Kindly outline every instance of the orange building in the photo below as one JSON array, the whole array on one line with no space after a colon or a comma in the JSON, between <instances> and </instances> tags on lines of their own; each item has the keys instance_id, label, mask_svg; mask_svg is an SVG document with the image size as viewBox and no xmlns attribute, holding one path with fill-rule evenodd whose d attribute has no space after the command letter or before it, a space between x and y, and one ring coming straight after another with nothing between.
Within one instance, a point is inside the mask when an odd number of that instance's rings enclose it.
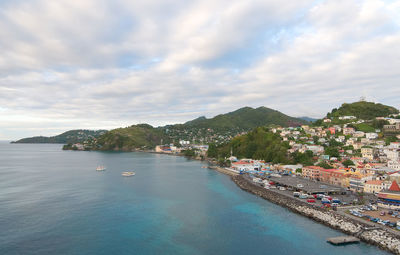
<instances>
[{"instance_id":1,"label":"orange building","mask_svg":"<svg viewBox=\"0 0 400 255\"><path fill-rule=\"evenodd\" d=\"M317 166L307 166L302 168L302 176L309 179L316 180L320 181L320 172L325 169L324 168Z\"/></svg>"},{"instance_id":2,"label":"orange building","mask_svg":"<svg viewBox=\"0 0 400 255\"><path fill-rule=\"evenodd\" d=\"M345 182L345 179L348 178L348 174L349 175L345 170L333 169L325 169L320 171L320 180L327 183L338 186L343 186Z\"/></svg>"}]
</instances>

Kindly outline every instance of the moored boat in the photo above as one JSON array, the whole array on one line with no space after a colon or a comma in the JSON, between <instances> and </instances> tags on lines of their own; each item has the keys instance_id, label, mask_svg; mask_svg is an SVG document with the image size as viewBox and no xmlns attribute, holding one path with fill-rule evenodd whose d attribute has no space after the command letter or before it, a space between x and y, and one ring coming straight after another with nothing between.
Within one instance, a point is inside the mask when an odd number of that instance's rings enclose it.
<instances>
[{"instance_id":1,"label":"moored boat","mask_svg":"<svg viewBox=\"0 0 400 255\"><path fill-rule=\"evenodd\" d=\"M122 174L120 175L127 177L134 176L135 174L135 172L128 171L126 172L122 172Z\"/></svg>"},{"instance_id":2,"label":"moored boat","mask_svg":"<svg viewBox=\"0 0 400 255\"><path fill-rule=\"evenodd\" d=\"M104 166L100 165L101 166L97 166L96 171L104 171L106 168Z\"/></svg>"}]
</instances>

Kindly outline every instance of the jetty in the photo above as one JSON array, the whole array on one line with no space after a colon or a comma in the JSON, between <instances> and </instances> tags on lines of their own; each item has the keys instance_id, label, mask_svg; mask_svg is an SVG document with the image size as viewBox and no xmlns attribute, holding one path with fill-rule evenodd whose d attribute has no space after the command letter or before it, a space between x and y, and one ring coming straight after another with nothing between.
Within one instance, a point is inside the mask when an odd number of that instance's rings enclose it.
<instances>
[{"instance_id":1,"label":"jetty","mask_svg":"<svg viewBox=\"0 0 400 255\"><path fill-rule=\"evenodd\" d=\"M328 242L334 245L342 245L355 243L359 243L360 241L361 240L357 238L352 236L338 236L340 237L336 237L328 238L327 241Z\"/></svg>"}]
</instances>

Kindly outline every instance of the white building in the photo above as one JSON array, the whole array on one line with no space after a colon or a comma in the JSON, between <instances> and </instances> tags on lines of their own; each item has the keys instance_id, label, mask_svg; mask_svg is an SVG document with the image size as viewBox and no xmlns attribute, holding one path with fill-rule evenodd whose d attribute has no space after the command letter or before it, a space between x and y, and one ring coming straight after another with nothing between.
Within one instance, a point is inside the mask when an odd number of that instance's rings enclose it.
<instances>
[{"instance_id":1,"label":"white building","mask_svg":"<svg viewBox=\"0 0 400 255\"><path fill-rule=\"evenodd\" d=\"M386 154L388 160L393 161L399 161L399 150L397 149L393 150L385 150L385 154Z\"/></svg>"},{"instance_id":2,"label":"white building","mask_svg":"<svg viewBox=\"0 0 400 255\"><path fill-rule=\"evenodd\" d=\"M356 117L354 116L340 116L339 119L342 120L347 120L356 119Z\"/></svg>"},{"instance_id":3,"label":"white building","mask_svg":"<svg viewBox=\"0 0 400 255\"><path fill-rule=\"evenodd\" d=\"M387 164L388 167L395 170L400 170L400 162L398 161L388 161Z\"/></svg>"},{"instance_id":4,"label":"white building","mask_svg":"<svg viewBox=\"0 0 400 255\"><path fill-rule=\"evenodd\" d=\"M362 131L355 131L353 135L355 137L359 138L364 136L366 134Z\"/></svg>"},{"instance_id":5,"label":"white building","mask_svg":"<svg viewBox=\"0 0 400 255\"><path fill-rule=\"evenodd\" d=\"M378 137L378 135L379 134L375 133L370 132L372 133L367 133L365 134L367 139L377 139Z\"/></svg>"},{"instance_id":6,"label":"white building","mask_svg":"<svg viewBox=\"0 0 400 255\"><path fill-rule=\"evenodd\" d=\"M352 135L355 131L355 129L350 127L347 127L343 129L343 134L346 135Z\"/></svg>"}]
</instances>

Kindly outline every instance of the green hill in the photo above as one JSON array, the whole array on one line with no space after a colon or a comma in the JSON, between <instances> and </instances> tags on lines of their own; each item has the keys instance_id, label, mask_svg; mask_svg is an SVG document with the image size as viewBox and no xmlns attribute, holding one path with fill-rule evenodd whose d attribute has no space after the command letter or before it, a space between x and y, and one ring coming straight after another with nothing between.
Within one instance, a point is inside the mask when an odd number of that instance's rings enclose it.
<instances>
[{"instance_id":1,"label":"green hill","mask_svg":"<svg viewBox=\"0 0 400 255\"><path fill-rule=\"evenodd\" d=\"M139 124L124 128L118 128L110 131L104 134L99 137L89 145L92 149L99 150L112 151L110 150L119 151L132 151L140 149L153 149L156 145L161 144L161 140L163 140L163 143L169 143L169 138L165 134L163 130L159 128L155 128L147 124Z\"/></svg>"},{"instance_id":2,"label":"green hill","mask_svg":"<svg viewBox=\"0 0 400 255\"><path fill-rule=\"evenodd\" d=\"M82 142L89 139L95 138L107 132L107 130L84 130L78 129L80 130L72 130L68 131L56 136L47 137L43 136L39 136L27 138L19 139L21 140L14 141L11 143L61 143L59 144L75 143Z\"/></svg>"},{"instance_id":3,"label":"green hill","mask_svg":"<svg viewBox=\"0 0 400 255\"><path fill-rule=\"evenodd\" d=\"M326 116L329 118L337 118L340 116L354 116L360 119L371 120L377 117L385 117L391 114L395 114L399 113L399 110L393 107L384 105L379 103L360 101L361 102L356 102L348 104L346 103L342 104L338 109L334 109Z\"/></svg>"},{"instance_id":4,"label":"green hill","mask_svg":"<svg viewBox=\"0 0 400 255\"><path fill-rule=\"evenodd\" d=\"M233 112L219 115L209 119L203 116L183 124L169 125L162 127L155 128L146 124L135 125L125 128L120 128L112 130L100 136L96 139L90 139L85 142L85 149L113 151L131 151L141 149L153 149L155 145L173 142L177 143L181 140L203 143L208 143L214 141L218 141L218 143L230 142L231 138L245 131L250 131L256 127L269 125L273 124L283 126L297 126L309 122L288 116L278 111L263 107L256 108L244 107ZM64 147L64 149L73 149L71 144Z\"/></svg>"},{"instance_id":5,"label":"green hill","mask_svg":"<svg viewBox=\"0 0 400 255\"><path fill-rule=\"evenodd\" d=\"M213 155L208 155L216 158L222 158L229 157L231 150L232 150L233 155L239 158L248 158L264 160L267 162L280 163L286 163L290 162L287 153L289 146L288 142L283 142L279 134L276 134L269 131L268 128L263 127L259 127L245 135L239 136L234 138L227 144L221 146L217 148Z\"/></svg>"},{"instance_id":6,"label":"green hill","mask_svg":"<svg viewBox=\"0 0 400 255\"><path fill-rule=\"evenodd\" d=\"M255 108L248 107L244 107L232 112L224 114L221 114L209 119L205 118L204 116L191 121L185 123L184 126L188 127L205 128L210 128L218 130L226 130L235 128L248 129L252 129L259 126L264 126L272 124L283 126L297 126L308 123L307 121L301 119L288 116L278 111L269 108L263 107Z\"/></svg>"}]
</instances>

